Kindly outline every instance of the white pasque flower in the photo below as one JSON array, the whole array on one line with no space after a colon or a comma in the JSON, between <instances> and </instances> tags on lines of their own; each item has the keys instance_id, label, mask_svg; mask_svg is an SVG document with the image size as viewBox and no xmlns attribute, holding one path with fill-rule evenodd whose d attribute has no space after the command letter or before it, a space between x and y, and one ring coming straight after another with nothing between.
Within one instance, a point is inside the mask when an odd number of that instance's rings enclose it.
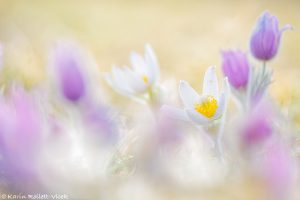
<instances>
[{"instance_id":1,"label":"white pasque flower","mask_svg":"<svg viewBox=\"0 0 300 200\"><path fill-rule=\"evenodd\" d=\"M209 67L206 72L204 77L203 86L203 93L200 95L190 86L188 82L184 81L180 81L179 88L179 94L181 99L184 106L184 110L168 106L164 106L162 109L171 116L178 118L182 120L191 121L195 123L200 125L204 125L209 123L215 120L220 118L224 112L227 102L227 96L229 91L229 87L227 77L224 78L223 83L223 88L221 93L219 95L219 90L217 76L216 77L215 67Z\"/></svg>"},{"instance_id":2,"label":"white pasque flower","mask_svg":"<svg viewBox=\"0 0 300 200\"><path fill-rule=\"evenodd\" d=\"M119 67L113 66L111 73L106 74L106 79L109 85L118 92L123 95L128 96L132 96L142 94L148 92L154 86L155 86L158 81L160 72L158 63L154 52L149 44L145 44L145 53L144 57L134 52L131 53L130 59L132 67L130 68L126 66L121 68Z\"/></svg>"}]
</instances>

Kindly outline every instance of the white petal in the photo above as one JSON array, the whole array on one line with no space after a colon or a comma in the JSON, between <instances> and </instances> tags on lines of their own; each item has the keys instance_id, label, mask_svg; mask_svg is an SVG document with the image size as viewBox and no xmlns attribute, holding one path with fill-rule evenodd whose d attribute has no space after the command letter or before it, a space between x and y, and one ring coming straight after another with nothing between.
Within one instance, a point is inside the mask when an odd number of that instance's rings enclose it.
<instances>
[{"instance_id":1,"label":"white petal","mask_svg":"<svg viewBox=\"0 0 300 200\"><path fill-rule=\"evenodd\" d=\"M160 110L169 117L175 119L177 119L185 121L189 121L189 118L184 110L167 105L163 105Z\"/></svg>"},{"instance_id":2,"label":"white petal","mask_svg":"<svg viewBox=\"0 0 300 200\"><path fill-rule=\"evenodd\" d=\"M184 105L184 107L189 108L193 108L195 103L199 100L200 97L194 89L185 81L182 81L181 79L179 86L179 94L182 101Z\"/></svg>"},{"instance_id":3,"label":"white petal","mask_svg":"<svg viewBox=\"0 0 300 200\"><path fill-rule=\"evenodd\" d=\"M228 97L228 96L230 93L230 86L228 80L228 79L226 76L223 80L222 87L222 92L224 92L226 96L227 99Z\"/></svg>"},{"instance_id":4,"label":"white petal","mask_svg":"<svg viewBox=\"0 0 300 200\"><path fill-rule=\"evenodd\" d=\"M218 97L218 92L219 94L218 87L218 82L214 66L211 66L206 70L203 83L203 95L211 95L216 98Z\"/></svg>"},{"instance_id":5,"label":"white petal","mask_svg":"<svg viewBox=\"0 0 300 200\"><path fill-rule=\"evenodd\" d=\"M147 65L151 70L152 71L151 74L153 77L151 77L155 82L158 81L160 75L160 71L157 59L155 54L150 44L146 44L145 47L145 60Z\"/></svg>"},{"instance_id":6,"label":"white petal","mask_svg":"<svg viewBox=\"0 0 300 200\"><path fill-rule=\"evenodd\" d=\"M197 112L193 109L185 109L186 112L190 119L196 123L200 125L203 125L208 123L212 120L209 119Z\"/></svg>"},{"instance_id":7,"label":"white petal","mask_svg":"<svg viewBox=\"0 0 300 200\"><path fill-rule=\"evenodd\" d=\"M113 66L112 71L112 76L111 80L113 81L114 85L115 85L121 90L127 92L132 93L133 91L128 82L128 77L123 73L121 69L115 66Z\"/></svg>"},{"instance_id":8,"label":"white petal","mask_svg":"<svg viewBox=\"0 0 300 200\"><path fill-rule=\"evenodd\" d=\"M228 82L228 78L226 76L223 80L222 92L218 100L218 108L214 116L214 119L219 118L224 112L224 110L227 104L228 100L229 93L230 91L230 87Z\"/></svg>"},{"instance_id":9,"label":"white petal","mask_svg":"<svg viewBox=\"0 0 300 200\"><path fill-rule=\"evenodd\" d=\"M127 79L127 81L130 86L134 92L139 93L144 92L146 90L147 86L143 81L139 74L138 74L127 67L124 67L123 69L123 73L126 75Z\"/></svg>"},{"instance_id":10,"label":"white petal","mask_svg":"<svg viewBox=\"0 0 300 200\"><path fill-rule=\"evenodd\" d=\"M115 84L117 83L113 80L112 75L113 74L108 73L104 74L104 78L109 85L117 92L125 96L130 96L131 94L131 92L127 90L126 89L121 87L117 84Z\"/></svg>"},{"instance_id":11,"label":"white petal","mask_svg":"<svg viewBox=\"0 0 300 200\"><path fill-rule=\"evenodd\" d=\"M215 119L219 118L223 113L224 111L226 101L225 100L225 94L223 91L222 94L221 94L219 99L218 100L218 107L214 116L212 117Z\"/></svg>"}]
</instances>

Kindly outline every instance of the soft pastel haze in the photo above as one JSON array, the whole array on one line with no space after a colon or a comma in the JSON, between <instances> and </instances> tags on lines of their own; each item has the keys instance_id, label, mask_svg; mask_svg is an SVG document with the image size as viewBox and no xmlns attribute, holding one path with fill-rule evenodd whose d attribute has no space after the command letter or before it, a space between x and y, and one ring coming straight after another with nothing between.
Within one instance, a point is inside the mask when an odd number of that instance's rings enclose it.
<instances>
[{"instance_id":1,"label":"soft pastel haze","mask_svg":"<svg viewBox=\"0 0 300 200\"><path fill-rule=\"evenodd\" d=\"M190 200L198 199L213 200L274 200L297 200L299 196L300 175L299 171L300 145L300 91L299 87L300 65L300 0L277 1L273 0L255 1L167 0L115 0L57 1L51 0L37 1L0 0L0 126L0 194L3 194L26 192L46 194L54 193L70 195L70 199L163 200L167 199ZM257 27L257 21L264 11L277 18L280 30L286 24L293 25L293 30L286 31L281 35L280 42L268 55L266 69L256 55L261 54L260 43L251 51L251 38ZM260 35L255 40L260 42L264 38Z\"/></svg>"}]
</instances>

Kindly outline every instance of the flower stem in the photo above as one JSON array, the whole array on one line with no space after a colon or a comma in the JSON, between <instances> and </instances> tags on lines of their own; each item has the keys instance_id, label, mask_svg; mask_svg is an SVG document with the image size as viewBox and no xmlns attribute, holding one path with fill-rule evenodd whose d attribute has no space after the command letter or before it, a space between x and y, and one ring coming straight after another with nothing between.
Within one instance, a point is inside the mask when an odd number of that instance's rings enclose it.
<instances>
[{"instance_id":1,"label":"flower stem","mask_svg":"<svg viewBox=\"0 0 300 200\"><path fill-rule=\"evenodd\" d=\"M228 99L225 100L226 103L224 108L224 112L222 117L221 120L219 127L219 128L216 140L216 144L217 152L221 161L224 163L225 162L224 158L224 154L222 140L223 138L225 125L226 121L227 111L228 103ZM226 98L228 98L227 96Z\"/></svg>"}]
</instances>

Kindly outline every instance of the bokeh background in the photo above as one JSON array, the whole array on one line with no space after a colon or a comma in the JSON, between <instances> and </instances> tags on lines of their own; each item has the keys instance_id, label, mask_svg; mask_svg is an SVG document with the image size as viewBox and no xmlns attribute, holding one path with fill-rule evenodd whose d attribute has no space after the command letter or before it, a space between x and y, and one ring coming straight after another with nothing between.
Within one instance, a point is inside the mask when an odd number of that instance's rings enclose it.
<instances>
[{"instance_id":1,"label":"bokeh background","mask_svg":"<svg viewBox=\"0 0 300 200\"><path fill-rule=\"evenodd\" d=\"M176 82L182 79L187 80L196 88L200 90L204 70L211 65L216 65L220 77L221 73L220 65L221 61L220 53L222 49L231 48L239 48L248 52L249 39L257 18L264 10L268 10L279 18L280 27L288 23L293 25L294 31L288 31L284 34L278 56L268 64L274 69L274 81L271 87L271 94L282 108L283 112L293 121L299 133L300 129L300 32L300 0L266 0L262 1L258 0L241 1L233 0L224 1L204 0L189 0L184 1L174 0L154 0L150 1L134 0L124 0L94 1L90 0L66 1L45 0L41 1L28 0L24 1L0 0L0 40L4 48L4 68L0 79L1 83L13 81L20 81L28 87L35 87L46 79L46 72L48 49L59 39L73 39L89 50L96 60L101 72L109 71L113 64L121 65L129 63L129 55L132 50L142 52L145 43L150 43L156 52L159 60L162 72L162 81L175 78ZM131 101L116 94L102 80L100 88L104 88L114 101L123 101L127 104ZM246 191L240 190L234 191L237 195ZM216 194L224 195L225 190L215 193ZM235 185L230 185L231 189L235 190ZM260 65L253 60L253 65Z\"/></svg>"}]
</instances>

